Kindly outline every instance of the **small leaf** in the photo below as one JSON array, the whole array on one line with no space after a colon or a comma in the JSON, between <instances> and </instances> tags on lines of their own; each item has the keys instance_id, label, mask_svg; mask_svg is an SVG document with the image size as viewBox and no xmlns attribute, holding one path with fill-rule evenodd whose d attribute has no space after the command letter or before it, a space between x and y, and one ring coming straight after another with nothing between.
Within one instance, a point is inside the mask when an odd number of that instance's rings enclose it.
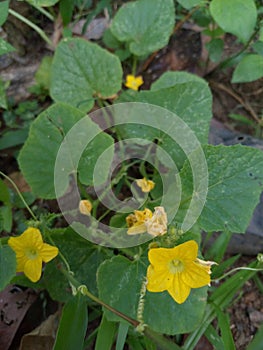
<instances>
[{"instance_id":1,"label":"small leaf","mask_svg":"<svg viewBox=\"0 0 263 350\"><path fill-rule=\"evenodd\" d=\"M250 54L248 55L243 57L241 61L238 64L234 71L232 79L232 83L234 83L249 82L254 81L263 77L263 56L255 54Z\"/></svg>"},{"instance_id":2,"label":"small leaf","mask_svg":"<svg viewBox=\"0 0 263 350\"><path fill-rule=\"evenodd\" d=\"M0 79L0 108L8 109L7 108L7 101L6 97L5 86L4 82Z\"/></svg>"},{"instance_id":3,"label":"small leaf","mask_svg":"<svg viewBox=\"0 0 263 350\"><path fill-rule=\"evenodd\" d=\"M32 5L44 7L47 7L55 5L59 0L28 0L26 1Z\"/></svg>"},{"instance_id":4,"label":"small leaf","mask_svg":"<svg viewBox=\"0 0 263 350\"><path fill-rule=\"evenodd\" d=\"M16 50L14 47L1 38L0 39L0 56Z\"/></svg>"},{"instance_id":5,"label":"small leaf","mask_svg":"<svg viewBox=\"0 0 263 350\"><path fill-rule=\"evenodd\" d=\"M216 39L213 39L206 44L206 47L209 53L209 58L210 56L211 61L216 62L220 61L223 52L224 46L224 42L223 40L219 38L214 38Z\"/></svg>"},{"instance_id":6,"label":"small leaf","mask_svg":"<svg viewBox=\"0 0 263 350\"><path fill-rule=\"evenodd\" d=\"M172 0L138 0L140 1L131 2L124 5L119 9L112 22L111 29L114 36L120 41L129 43L129 49L134 55L141 56L147 55L167 45L170 36L172 32L175 20L174 5Z\"/></svg>"},{"instance_id":7,"label":"small leaf","mask_svg":"<svg viewBox=\"0 0 263 350\"><path fill-rule=\"evenodd\" d=\"M66 38L57 47L53 61L51 77L51 95L55 101L65 102L86 111L90 110L94 103L94 97L107 98L115 94L121 89L122 75L122 69L118 57L110 53L96 44L87 41L79 38Z\"/></svg>"},{"instance_id":8,"label":"small leaf","mask_svg":"<svg viewBox=\"0 0 263 350\"><path fill-rule=\"evenodd\" d=\"M242 42L247 42L251 36L254 30L256 24L257 16L257 9L254 0L212 0L210 4L210 11L212 16L219 26L225 31L233 34L237 36Z\"/></svg>"},{"instance_id":9,"label":"small leaf","mask_svg":"<svg viewBox=\"0 0 263 350\"><path fill-rule=\"evenodd\" d=\"M10 1L4 1L0 2L0 26L2 26L6 20L8 16L9 2Z\"/></svg>"},{"instance_id":10,"label":"small leaf","mask_svg":"<svg viewBox=\"0 0 263 350\"><path fill-rule=\"evenodd\" d=\"M28 129L24 128L25 129L10 130L4 133L1 138L0 141L0 150L6 149L12 147L13 147L24 144L25 140L27 139L28 133Z\"/></svg>"},{"instance_id":11,"label":"small leaf","mask_svg":"<svg viewBox=\"0 0 263 350\"><path fill-rule=\"evenodd\" d=\"M200 5L203 3L203 0L177 0L179 4L181 4L184 8L189 9L190 9L195 6Z\"/></svg>"},{"instance_id":12,"label":"small leaf","mask_svg":"<svg viewBox=\"0 0 263 350\"><path fill-rule=\"evenodd\" d=\"M71 350L82 349L84 344L84 340L87 328L88 320L88 315L87 302L85 297L79 293L70 299L65 305L63 309L61 318L56 338L55 344L53 350L59 350L64 349Z\"/></svg>"},{"instance_id":13,"label":"small leaf","mask_svg":"<svg viewBox=\"0 0 263 350\"><path fill-rule=\"evenodd\" d=\"M11 279L15 276L16 272L16 257L15 253L8 245L2 246L0 244L0 290L2 290L9 284Z\"/></svg>"}]
</instances>

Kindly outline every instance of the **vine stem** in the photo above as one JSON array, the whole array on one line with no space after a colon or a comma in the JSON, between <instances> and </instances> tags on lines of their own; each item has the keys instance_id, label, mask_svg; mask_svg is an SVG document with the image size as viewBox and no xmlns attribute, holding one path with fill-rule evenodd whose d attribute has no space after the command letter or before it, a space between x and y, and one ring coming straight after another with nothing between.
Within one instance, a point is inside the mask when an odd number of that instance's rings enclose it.
<instances>
[{"instance_id":1,"label":"vine stem","mask_svg":"<svg viewBox=\"0 0 263 350\"><path fill-rule=\"evenodd\" d=\"M8 9L9 13L36 31L45 42L52 47L53 47L53 43L52 42L47 36L42 29L26 18L20 14L15 11L11 9Z\"/></svg>"},{"instance_id":2,"label":"vine stem","mask_svg":"<svg viewBox=\"0 0 263 350\"><path fill-rule=\"evenodd\" d=\"M21 200L32 217L35 221L38 221L37 217L35 215L26 202L23 196L17 186L11 178L3 173L4 172L0 171L0 175L1 175L12 184L12 185L16 191L18 195Z\"/></svg>"},{"instance_id":3,"label":"vine stem","mask_svg":"<svg viewBox=\"0 0 263 350\"><path fill-rule=\"evenodd\" d=\"M229 271L222 276L218 278L211 280L213 282L217 282L223 279L229 275L237 271L243 270L254 271L263 271L263 268L258 268L242 267L238 267L236 268L235 268Z\"/></svg>"},{"instance_id":4,"label":"vine stem","mask_svg":"<svg viewBox=\"0 0 263 350\"><path fill-rule=\"evenodd\" d=\"M140 324L137 320L133 319L119 311L109 305L105 303L101 300L91 293L85 285L81 285L68 271L62 268L61 269L62 273L66 276L70 283L71 284L79 291L84 295L88 297L95 302L101 305L102 306L128 322L135 327L136 327Z\"/></svg>"}]
</instances>

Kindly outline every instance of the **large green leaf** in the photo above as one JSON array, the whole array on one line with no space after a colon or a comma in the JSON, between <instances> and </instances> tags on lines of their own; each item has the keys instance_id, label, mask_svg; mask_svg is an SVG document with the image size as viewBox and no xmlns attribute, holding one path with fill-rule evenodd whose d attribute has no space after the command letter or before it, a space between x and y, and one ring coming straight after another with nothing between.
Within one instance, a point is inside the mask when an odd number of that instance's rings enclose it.
<instances>
[{"instance_id":1,"label":"large green leaf","mask_svg":"<svg viewBox=\"0 0 263 350\"><path fill-rule=\"evenodd\" d=\"M94 97L98 97L107 98L117 93L121 89L122 75L122 69L118 57L110 53L96 44L87 41L79 38L66 38L58 46L55 53L52 66L51 81L51 95L54 100L68 103L83 110L87 111L91 109L94 103Z\"/></svg>"},{"instance_id":2,"label":"large green leaf","mask_svg":"<svg viewBox=\"0 0 263 350\"><path fill-rule=\"evenodd\" d=\"M155 81L151 86L151 91L156 91L167 88L173 87L178 84L193 82L196 82L203 83L203 88L207 90L208 90L208 86L207 82L203 79L193 74L187 72L181 71L167 71L160 76L160 78Z\"/></svg>"},{"instance_id":3,"label":"large green leaf","mask_svg":"<svg viewBox=\"0 0 263 350\"><path fill-rule=\"evenodd\" d=\"M129 43L129 48L132 53L138 56L147 55L167 45L170 36L172 32L175 20L175 15L174 4L172 0L139 0L124 5L120 8L113 20L111 27L111 31L116 37L120 41Z\"/></svg>"},{"instance_id":4,"label":"large green leaf","mask_svg":"<svg viewBox=\"0 0 263 350\"><path fill-rule=\"evenodd\" d=\"M82 238L69 227L65 232L59 233L55 232L51 234L54 241L67 260L73 273L75 278L81 283L87 285L89 290L94 294L97 295L96 274L97 269L107 256L104 251L100 249L100 246L93 245L88 241ZM58 268L56 260L54 260L46 265L44 275L44 281L46 288L53 299L63 302L68 301L72 295L68 281Z\"/></svg>"},{"instance_id":5,"label":"large green leaf","mask_svg":"<svg viewBox=\"0 0 263 350\"><path fill-rule=\"evenodd\" d=\"M98 285L100 298L107 303L132 318L137 318L137 310L139 299L139 295L142 283L146 274L147 263L145 261L133 262L122 256L118 256L106 261L100 266L98 272ZM145 323L153 330L162 333L170 334L185 333L192 331L200 323L206 303L206 294L207 288L205 288L192 289L190 296L184 304L177 304L167 292L159 293L153 293L147 292L145 298L145 305L143 317ZM109 321L119 321L120 319L114 314L106 310L104 310ZM114 286L111 284L114 280Z\"/></svg>"},{"instance_id":6,"label":"large green leaf","mask_svg":"<svg viewBox=\"0 0 263 350\"><path fill-rule=\"evenodd\" d=\"M248 41L252 34L254 30L256 24L257 16L257 11L256 6L254 0L212 0L210 4L210 10L211 14L214 19L224 31L231 33L237 36L240 40L244 42Z\"/></svg>"},{"instance_id":7,"label":"large green leaf","mask_svg":"<svg viewBox=\"0 0 263 350\"><path fill-rule=\"evenodd\" d=\"M239 62L234 71L232 79L232 83L250 82L259 79L263 76L263 56L256 54L250 54L244 57L243 57L241 61Z\"/></svg>"},{"instance_id":8,"label":"large green leaf","mask_svg":"<svg viewBox=\"0 0 263 350\"><path fill-rule=\"evenodd\" d=\"M190 134L185 131L184 138L184 144L193 143L194 136L200 143L208 143L208 134L211 117L211 110L212 100L211 93L206 83L200 79L196 79L186 76L176 76L177 83L171 87L170 84L172 84L171 75L167 75L167 79L164 77L152 87L154 91L142 91L138 93L130 92L125 93L120 99L121 102L142 102L146 104L156 105L164 108L176 114L183 122L187 124L193 134ZM176 163L177 167L181 168L185 160L185 152L177 145L176 140L183 135L184 130L179 131L179 124L175 118L170 115L170 121L163 119L166 117L164 110L156 111L152 108L153 113L151 117L153 121L146 124L148 126L140 125L125 125L120 128L121 132L124 137L137 137L141 139L153 141L157 139L159 141L158 145L171 156L172 160ZM163 124L171 126L173 124L178 126L172 139L168 134L163 132ZM149 125L159 124L161 126L157 129L153 129ZM168 88L160 88L163 86L169 86Z\"/></svg>"},{"instance_id":9,"label":"large green leaf","mask_svg":"<svg viewBox=\"0 0 263 350\"><path fill-rule=\"evenodd\" d=\"M232 232L244 233L248 225L255 207L258 203L262 189L263 169L263 151L240 145L230 146L221 146L208 146L204 147L208 168L209 182L207 198L202 212L198 222L202 229L209 232L214 231L228 230ZM188 163L183 169L180 174L183 186L183 199L184 205L181 209L191 200L192 176L192 171Z\"/></svg>"},{"instance_id":10,"label":"large green leaf","mask_svg":"<svg viewBox=\"0 0 263 350\"><path fill-rule=\"evenodd\" d=\"M84 344L84 339L86 334L88 322L88 318L87 299L79 293L68 301L65 305L63 309L61 318L56 338L55 344L52 350L59 350L64 349L71 350L82 349Z\"/></svg>"},{"instance_id":11,"label":"large green leaf","mask_svg":"<svg viewBox=\"0 0 263 350\"><path fill-rule=\"evenodd\" d=\"M11 278L15 276L16 272L16 256L14 251L8 246L7 245L3 246L0 245L0 290L4 289L6 285L10 282Z\"/></svg>"},{"instance_id":12,"label":"large green leaf","mask_svg":"<svg viewBox=\"0 0 263 350\"><path fill-rule=\"evenodd\" d=\"M68 105L59 103L52 106L39 115L37 119L32 123L28 138L20 153L18 160L21 169L27 181L35 194L43 198L56 198L56 196L64 194L69 182L69 175L74 172L78 171L81 181L86 184L91 184L93 180L92 176L94 167L101 151L110 146L113 142L112 138L108 135L102 132L98 126L88 117L83 118L83 112ZM65 135L71 130L66 139L68 141L65 158L60 158L61 174L56 185L56 192L54 186L54 172L57 155ZM109 156L109 162L104 162L105 173L100 175L101 182L105 181L108 167L111 161ZM97 134L91 143L87 141L90 140ZM80 157L80 164L77 163ZM81 124L76 124L81 121Z\"/></svg>"}]
</instances>

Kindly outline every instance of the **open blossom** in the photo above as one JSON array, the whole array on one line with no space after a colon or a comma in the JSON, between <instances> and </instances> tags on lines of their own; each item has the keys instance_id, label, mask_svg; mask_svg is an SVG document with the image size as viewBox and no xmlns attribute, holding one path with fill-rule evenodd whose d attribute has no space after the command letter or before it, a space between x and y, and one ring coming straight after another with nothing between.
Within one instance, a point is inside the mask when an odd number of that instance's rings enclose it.
<instances>
[{"instance_id":1,"label":"open blossom","mask_svg":"<svg viewBox=\"0 0 263 350\"><path fill-rule=\"evenodd\" d=\"M154 236L159 236L165 234L167 231L167 216L165 212L163 207L154 207L154 213L150 210L146 208L146 209L142 211L134 210L134 214L130 214L126 219L127 225L128 225L128 229L127 233L130 235L138 234L146 232Z\"/></svg>"},{"instance_id":2,"label":"open blossom","mask_svg":"<svg viewBox=\"0 0 263 350\"><path fill-rule=\"evenodd\" d=\"M138 91L138 88L143 84L143 80L141 76L136 77L133 75L127 75L126 78L125 86L133 90Z\"/></svg>"},{"instance_id":3,"label":"open blossom","mask_svg":"<svg viewBox=\"0 0 263 350\"><path fill-rule=\"evenodd\" d=\"M23 272L32 282L36 282L40 279L42 270L42 264L43 262L47 263L57 256L58 252L58 248L50 245L43 242L42 236L40 232L37 228L30 227L19 236L17 237L11 237L8 241L8 245L13 249L16 254L17 265L16 272Z\"/></svg>"},{"instance_id":4,"label":"open blossom","mask_svg":"<svg viewBox=\"0 0 263 350\"><path fill-rule=\"evenodd\" d=\"M150 264L147 271L147 290L151 292L162 292L166 290L176 302L180 304L184 302L190 294L191 288L199 288L210 284L211 265L215 264L214 262L204 261L197 258L198 250L198 244L192 240L172 248L154 248L149 250L148 257Z\"/></svg>"},{"instance_id":5,"label":"open blossom","mask_svg":"<svg viewBox=\"0 0 263 350\"><path fill-rule=\"evenodd\" d=\"M84 215L88 215L89 216L91 212L92 208L92 205L90 201L88 200L81 200L79 203L79 209L80 213Z\"/></svg>"},{"instance_id":6,"label":"open blossom","mask_svg":"<svg viewBox=\"0 0 263 350\"><path fill-rule=\"evenodd\" d=\"M143 179L137 179L136 182L137 186L140 187L141 191L147 193L151 191L155 186L155 183L153 181L149 180L148 180L144 177Z\"/></svg>"}]
</instances>

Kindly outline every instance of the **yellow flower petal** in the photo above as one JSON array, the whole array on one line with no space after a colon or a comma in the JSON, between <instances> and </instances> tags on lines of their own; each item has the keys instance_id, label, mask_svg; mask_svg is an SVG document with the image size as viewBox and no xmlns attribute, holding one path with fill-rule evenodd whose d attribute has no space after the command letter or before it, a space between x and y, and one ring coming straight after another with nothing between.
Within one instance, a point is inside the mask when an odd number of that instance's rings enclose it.
<instances>
[{"instance_id":1,"label":"yellow flower petal","mask_svg":"<svg viewBox=\"0 0 263 350\"><path fill-rule=\"evenodd\" d=\"M129 228L128 229L127 234L132 235L140 234L146 232L146 227L144 223L135 223L134 225Z\"/></svg>"},{"instance_id":2,"label":"yellow flower petal","mask_svg":"<svg viewBox=\"0 0 263 350\"><path fill-rule=\"evenodd\" d=\"M172 282L171 287L167 288L168 292L172 297L178 304L182 304L186 300L190 293L191 288L186 284L183 282L179 273L175 274L174 274Z\"/></svg>"},{"instance_id":3,"label":"yellow flower petal","mask_svg":"<svg viewBox=\"0 0 263 350\"><path fill-rule=\"evenodd\" d=\"M209 284L210 282L210 276L209 272L206 267L197 264L197 263L194 262L187 265L184 272L182 274L182 279L186 284L192 288L198 288Z\"/></svg>"},{"instance_id":4,"label":"yellow flower petal","mask_svg":"<svg viewBox=\"0 0 263 350\"><path fill-rule=\"evenodd\" d=\"M41 249L40 254L41 257L43 261L47 263L48 262L54 258L58 255L58 248L45 243L44 243Z\"/></svg>"},{"instance_id":5,"label":"yellow flower petal","mask_svg":"<svg viewBox=\"0 0 263 350\"><path fill-rule=\"evenodd\" d=\"M36 259L32 260L27 260L27 261L24 267L24 273L32 282L36 282L40 279L42 270L42 261L41 257L37 257Z\"/></svg>"},{"instance_id":6,"label":"yellow flower petal","mask_svg":"<svg viewBox=\"0 0 263 350\"><path fill-rule=\"evenodd\" d=\"M152 265L149 265L147 271L147 290L153 292L161 292L165 290L167 290L167 286L169 286L171 282L171 277L169 272L167 269L163 269L158 271L154 269Z\"/></svg>"}]
</instances>

